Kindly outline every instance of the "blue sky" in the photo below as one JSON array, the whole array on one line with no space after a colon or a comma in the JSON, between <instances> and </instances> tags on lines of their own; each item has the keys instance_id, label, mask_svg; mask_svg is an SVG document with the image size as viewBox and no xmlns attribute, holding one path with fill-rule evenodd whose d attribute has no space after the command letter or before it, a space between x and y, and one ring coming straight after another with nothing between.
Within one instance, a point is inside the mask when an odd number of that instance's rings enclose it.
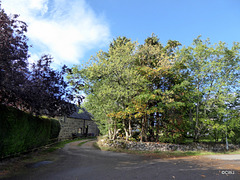
<instances>
[{"instance_id":1,"label":"blue sky","mask_svg":"<svg viewBox=\"0 0 240 180\"><path fill-rule=\"evenodd\" d=\"M50 54L54 57L56 65L61 65L66 64L70 66L74 64L81 64L87 62L91 55L95 55L100 49L107 50L109 44L112 39L120 36L124 36L143 43L145 39L153 33L157 34L164 45L169 39L173 40L177 40L184 45L191 45L193 39L202 34L203 39L210 38L212 43L223 41L230 45L235 41L240 42L240 0L136 0L2 0L2 7L8 13L16 13L21 15L20 18L29 24L28 36L33 47L30 50L33 62L44 53Z\"/></svg>"},{"instance_id":2,"label":"blue sky","mask_svg":"<svg viewBox=\"0 0 240 180\"><path fill-rule=\"evenodd\" d=\"M213 42L224 41L231 43L234 41L240 41L240 1L236 0L157 0L142 1L128 0L115 1L109 0L101 1L97 0L89 0L88 2L95 12L104 14L110 26L111 32L113 36L124 35L133 39L137 39L141 42L154 31L164 43L169 39L178 40L184 44L191 45L192 40L201 34L204 38L209 37Z\"/></svg>"}]
</instances>

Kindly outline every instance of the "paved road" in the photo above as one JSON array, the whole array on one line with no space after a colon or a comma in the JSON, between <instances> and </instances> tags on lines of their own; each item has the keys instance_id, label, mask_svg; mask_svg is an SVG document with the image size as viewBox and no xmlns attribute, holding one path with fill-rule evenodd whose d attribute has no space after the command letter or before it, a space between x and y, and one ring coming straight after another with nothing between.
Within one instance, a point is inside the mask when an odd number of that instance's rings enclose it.
<instances>
[{"instance_id":1,"label":"paved road","mask_svg":"<svg viewBox=\"0 0 240 180\"><path fill-rule=\"evenodd\" d=\"M130 179L163 180L182 179L187 180L210 179L208 180L221 179L225 179L229 180L236 179L240 179L240 159L227 161L214 159L214 157L193 157L170 159L160 159L143 156L103 151L95 149L92 145L93 142L88 142L80 147L76 145L80 142L75 142L68 144L62 149L53 154L59 157L55 162L47 161L30 166L25 174L20 175L7 179L29 180L27 179L38 180L93 180L105 180L122 179L126 180Z\"/></svg>"}]
</instances>

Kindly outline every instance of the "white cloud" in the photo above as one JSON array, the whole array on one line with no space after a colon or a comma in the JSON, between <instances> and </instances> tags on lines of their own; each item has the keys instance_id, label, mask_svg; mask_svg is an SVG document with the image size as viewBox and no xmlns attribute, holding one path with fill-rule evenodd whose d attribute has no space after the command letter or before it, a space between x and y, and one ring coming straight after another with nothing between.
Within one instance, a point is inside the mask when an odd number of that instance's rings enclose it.
<instances>
[{"instance_id":1,"label":"white cloud","mask_svg":"<svg viewBox=\"0 0 240 180\"><path fill-rule=\"evenodd\" d=\"M85 53L89 50L105 45L109 42L110 32L108 25L103 18L97 16L84 0L3 0L2 6L7 13L20 14L20 19L25 21L29 25L27 35L33 45L34 52L30 53L41 55L44 53L50 54L54 57L54 61L59 64L63 63L72 64L78 63L81 58L83 58Z\"/></svg>"}]
</instances>

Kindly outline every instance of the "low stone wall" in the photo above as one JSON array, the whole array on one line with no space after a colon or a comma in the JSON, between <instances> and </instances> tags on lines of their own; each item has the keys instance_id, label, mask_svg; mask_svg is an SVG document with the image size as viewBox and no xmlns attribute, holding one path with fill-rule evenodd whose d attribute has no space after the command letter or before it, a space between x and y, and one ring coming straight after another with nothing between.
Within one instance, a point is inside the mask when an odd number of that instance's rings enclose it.
<instances>
[{"instance_id":1,"label":"low stone wall","mask_svg":"<svg viewBox=\"0 0 240 180\"><path fill-rule=\"evenodd\" d=\"M176 144L162 143L146 142L140 143L142 142L131 142L115 140L102 139L97 142L102 146L109 147L126 149L130 150L147 151L202 151L219 152L226 151L226 145L224 144L203 143L199 143L181 144ZM240 146L238 145L229 144L229 150L235 150L240 149Z\"/></svg>"}]
</instances>

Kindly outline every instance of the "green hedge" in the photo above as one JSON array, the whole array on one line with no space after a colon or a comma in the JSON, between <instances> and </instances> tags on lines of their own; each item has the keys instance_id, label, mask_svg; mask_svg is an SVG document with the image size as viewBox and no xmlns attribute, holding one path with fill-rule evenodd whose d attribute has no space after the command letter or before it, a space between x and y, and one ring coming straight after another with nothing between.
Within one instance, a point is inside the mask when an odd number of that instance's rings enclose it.
<instances>
[{"instance_id":1,"label":"green hedge","mask_svg":"<svg viewBox=\"0 0 240 180\"><path fill-rule=\"evenodd\" d=\"M0 158L17 153L21 153L40 146L45 145L49 143L51 139L57 138L60 130L60 125L57 120L38 117L32 115L16 109L11 107L7 107L0 104Z\"/></svg>"}]
</instances>

